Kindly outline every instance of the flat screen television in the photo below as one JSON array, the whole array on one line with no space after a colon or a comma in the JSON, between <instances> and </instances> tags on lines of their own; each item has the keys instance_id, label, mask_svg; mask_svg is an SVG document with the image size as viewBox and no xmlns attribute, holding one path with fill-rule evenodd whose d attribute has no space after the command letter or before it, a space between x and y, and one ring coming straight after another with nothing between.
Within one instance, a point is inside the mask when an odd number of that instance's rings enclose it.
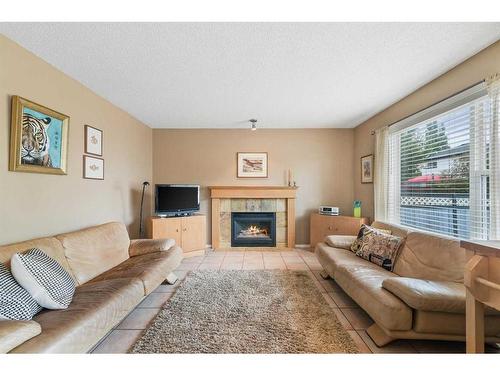
<instances>
[{"instance_id":1,"label":"flat screen television","mask_svg":"<svg viewBox=\"0 0 500 375\"><path fill-rule=\"evenodd\" d=\"M173 184L156 184L155 189L155 213L159 216L171 216L188 215L193 213L199 211L200 205L199 191L200 189L199 185Z\"/></svg>"}]
</instances>

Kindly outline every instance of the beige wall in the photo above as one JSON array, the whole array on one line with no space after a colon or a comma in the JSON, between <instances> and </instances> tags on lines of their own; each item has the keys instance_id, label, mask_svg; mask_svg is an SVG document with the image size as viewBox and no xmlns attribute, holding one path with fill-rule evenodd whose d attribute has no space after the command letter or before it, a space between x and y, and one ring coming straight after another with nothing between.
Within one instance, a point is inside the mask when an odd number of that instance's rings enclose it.
<instances>
[{"instance_id":1,"label":"beige wall","mask_svg":"<svg viewBox=\"0 0 500 375\"><path fill-rule=\"evenodd\" d=\"M201 212L207 214L208 226L207 243L211 243L210 234L210 201L207 186L216 185L284 185L286 181L286 171L290 168L299 187L297 201L296 240L299 245L309 243L309 214L323 204L338 205L344 213L350 214L352 205L354 176L352 168L353 152L353 130L328 129L274 130L260 129L254 132L247 129L241 130L176 130L154 129L153 134L153 183L193 183L202 185ZM245 151L269 152L269 179L236 179L236 153Z\"/></svg>"},{"instance_id":2,"label":"beige wall","mask_svg":"<svg viewBox=\"0 0 500 375\"><path fill-rule=\"evenodd\" d=\"M374 136L370 134L374 130L397 121L429 106L449 96L470 86L491 75L500 72L500 40L441 76L422 87L403 99L361 124L355 128L354 151L355 178L354 187L354 197L362 201L363 215L373 217L373 184L360 184L360 157L365 155L374 153Z\"/></svg>"},{"instance_id":3,"label":"beige wall","mask_svg":"<svg viewBox=\"0 0 500 375\"><path fill-rule=\"evenodd\" d=\"M0 35L0 117L1 121L0 136L0 244L73 230L113 220L124 221L133 237L138 236L138 219L141 182L152 178L151 144L152 140L152 130L53 67L11 41ZM68 156L68 175L62 176L14 172L8 171L11 95L18 95L41 104L70 116ZM82 162L84 127L85 123L104 130L105 181L86 180L82 179ZM148 213L150 199L146 202Z\"/></svg>"}]
</instances>

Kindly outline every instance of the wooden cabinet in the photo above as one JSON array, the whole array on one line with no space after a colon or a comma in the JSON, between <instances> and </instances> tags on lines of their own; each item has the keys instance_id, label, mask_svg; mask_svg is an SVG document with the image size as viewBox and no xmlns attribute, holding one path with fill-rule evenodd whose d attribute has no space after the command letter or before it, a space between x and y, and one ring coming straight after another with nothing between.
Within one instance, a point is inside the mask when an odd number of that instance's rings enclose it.
<instances>
[{"instance_id":1,"label":"wooden cabinet","mask_svg":"<svg viewBox=\"0 0 500 375\"><path fill-rule=\"evenodd\" d=\"M362 224L369 224L368 218L358 218L346 216L339 216L321 215L318 213L312 213L310 219L310 243L312 248L314 248L318 242L323 242L324 238L329 235L357 235Z\"/></svg>"},{"instance_id":2,"label":"wooden cabinet","mask_svg":"<svg viewBox=\"0 0 500 375\"><path fill-rule=\"evenodd\" d=\"M181 218L151 218L150 224L150 228L149 237L154 239L171 238L175 240L176 244L181 245L182 241L181 239L182 229L181 222Z\"/></svg>"},{"instance_id":3,"label":"wooden cabinet","mask_svg":"<svg viewBox=\"0 0 500 375\"><path fill-rule=\"evenodd\" d=\"M177 245L181 247L185 253L197 250L201 250L205 249L206 235L206 217L203 215L191 215L193 216L173 217L164 218L156 217L151 217L149 221L148 230L148 237L154 239L167 238L171 238L175 240Z\"/></svg>"},{"instance_id":4,"label":"wooden cabinet","mask_svg":"<svg viewBox=\"0 0 500 375\"><path fill-rule=\"evenodd\" d=\"M205 249L206 245L206 220L205 216L199 216L181 217L181 227L182 231L181 236L181 246L185 252L195 250Z\"/></svg>"}]
</instances>

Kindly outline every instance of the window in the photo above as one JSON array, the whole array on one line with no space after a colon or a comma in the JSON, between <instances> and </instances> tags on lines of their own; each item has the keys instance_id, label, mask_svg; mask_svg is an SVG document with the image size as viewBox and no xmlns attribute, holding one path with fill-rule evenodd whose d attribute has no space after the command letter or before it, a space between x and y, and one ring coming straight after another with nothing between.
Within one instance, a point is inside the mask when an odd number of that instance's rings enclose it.
<instances>
[{"instance_id":1,"label":"window","mask_svg":"<svg viewBox=\"0 0 500 375\"><path fill-rule=\"evenodd\" d=\"M433 161L429 161L427 162L425 167L423 168L428 169L436 169L437 167L437 161L435 160Z\"/></svg>"},{"instance_id":2,"label":"window","mask_svg":"<svg viewBox=\"0 0 500 375\"><path fill-rule=\"evenodd\" d=\"M387 132L387 142L384 150L387 167L383 181L388 185L383 191L386 196L386 211L383 217L389 222L459 238L490 239L491 212L490 201L490 158L492 147L498 148L498 138L492 137L492 102L483 85L477 86L390 127Z\"/></svg>"}]
</instances>

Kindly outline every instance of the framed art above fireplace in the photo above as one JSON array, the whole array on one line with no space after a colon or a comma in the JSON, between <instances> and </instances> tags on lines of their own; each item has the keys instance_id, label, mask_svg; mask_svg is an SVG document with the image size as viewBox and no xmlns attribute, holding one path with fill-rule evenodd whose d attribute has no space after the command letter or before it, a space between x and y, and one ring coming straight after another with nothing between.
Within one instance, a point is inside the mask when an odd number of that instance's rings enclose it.
<instances>
[{"instance_id":1,"label":"framed art above fireplace","mask_svg":"<svg viewBox=\"0 0 500 375\"><path fill-rule=\"evenodd\" d=\"M268 178L268 152L237 152L237 178Z\"/></svg>"}]
</instances>

